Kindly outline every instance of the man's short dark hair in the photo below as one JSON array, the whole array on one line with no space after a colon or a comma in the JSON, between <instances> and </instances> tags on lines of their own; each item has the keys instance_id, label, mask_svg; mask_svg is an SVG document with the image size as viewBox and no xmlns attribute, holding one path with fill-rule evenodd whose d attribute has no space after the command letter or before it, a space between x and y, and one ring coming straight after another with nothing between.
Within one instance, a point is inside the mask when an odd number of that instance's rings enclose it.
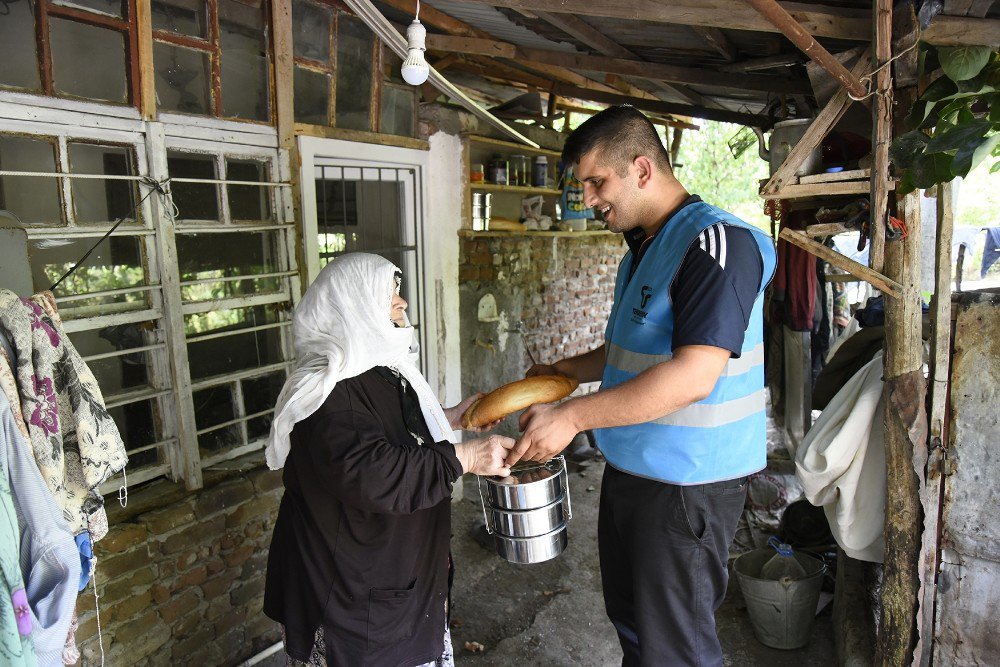
<instances>
[{"instance_id":1,"label":"man's short dark hair","mask_svg":"<svg viewBox=\"0 0 1000 667\"><path fill-rule=\"evenodd\" d=\"M627 173L628 167L638 156L646 156L661 170L670 173L669 156L654 126L646 116L633 107L625 105L608 108L593 116L577 128L566 141L562 153L563 164L567 166L578 164L585 155L594 151L601 152L601 161L612 168L623 178Z\"/></svg>"}]
</instances>

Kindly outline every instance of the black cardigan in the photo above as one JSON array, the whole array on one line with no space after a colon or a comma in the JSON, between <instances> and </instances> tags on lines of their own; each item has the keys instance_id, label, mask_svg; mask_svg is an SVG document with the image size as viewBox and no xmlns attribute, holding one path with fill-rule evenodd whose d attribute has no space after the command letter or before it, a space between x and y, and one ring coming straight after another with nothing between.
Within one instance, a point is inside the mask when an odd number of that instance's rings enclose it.
<instances>
[{"instance_id":1,"label":"black cardigan","mask_svg":"<svg viewBox=\"0 0 1000 667\"><path fill-rule=\"evenodd\" d=\"M295 426L283 476L285 489L270 546L264 603L265 614L286 626L286 650L291 657L307 662L318 626L323 626L328 665L417 665L437 659L442 654L448 581L451 490L463 471L450 442L433 443L422 420L424 446L419 446L407 429L401 404L402 387L373 369L339 383L318 411Z\"/></svg>"}]
</instances>

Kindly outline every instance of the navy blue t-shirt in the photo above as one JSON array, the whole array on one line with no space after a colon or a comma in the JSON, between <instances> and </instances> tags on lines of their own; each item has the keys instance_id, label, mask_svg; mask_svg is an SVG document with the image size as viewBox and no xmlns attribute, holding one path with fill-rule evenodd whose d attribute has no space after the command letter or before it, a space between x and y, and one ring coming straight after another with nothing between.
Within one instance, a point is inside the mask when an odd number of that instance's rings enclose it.
<instances>
[{"instance_id":1,"label":"navy blue t-shirt","mask_svg":"<svg viewBox=\"0 0 1000 667\"><path fill-rule=\"evenodd\" d=\"M750 231L719 222L703 231L690 246L670 286L674 315L673 350L685 345L707 345L729 350L733 357L739 357L751 312L763 274L763 264L758 246ZM650 244L642 229L637 227L623 235L633 255L632 270L633 274ZM698 195L692 195L665 220L664 225L683 207L702 200Z\"/></svg>"}]
</instances>

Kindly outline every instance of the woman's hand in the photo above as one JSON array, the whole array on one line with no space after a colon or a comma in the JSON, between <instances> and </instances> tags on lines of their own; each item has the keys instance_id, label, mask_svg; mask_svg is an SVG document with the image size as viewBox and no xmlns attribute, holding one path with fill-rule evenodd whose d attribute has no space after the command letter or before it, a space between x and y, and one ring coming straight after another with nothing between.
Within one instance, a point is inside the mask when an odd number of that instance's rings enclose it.
<instances>
[{"instance_id":1,"label":"woman's hand","mask_svg":"<svg viewBox=\"0 0 1000 667\"><path fill-rule=\"evenodd\" d=\"M455 444L456 455L462 465L463 471L488 476L510 476L510 468L504 462L508 451L514 446L515 442L512 438L497 435L493 435L488 437Z\"/></svg>"},{"instance_id":2,"label":"woman's hand","mask_svg":"<svg viewBox=\"0 0 1000 667\"><path fill-rule=\"evenodd\" d=\"M443 409L451 427L456 430L462 429L461 419L464 414L473 403L486 395L481 392L477 393L465 399L458 404L450 408ZM499 424L501 420L497 420L491 423L478 427L472 427L464 430L477 433L487 431L493 429Z\"/></svg>"}]
</instances>

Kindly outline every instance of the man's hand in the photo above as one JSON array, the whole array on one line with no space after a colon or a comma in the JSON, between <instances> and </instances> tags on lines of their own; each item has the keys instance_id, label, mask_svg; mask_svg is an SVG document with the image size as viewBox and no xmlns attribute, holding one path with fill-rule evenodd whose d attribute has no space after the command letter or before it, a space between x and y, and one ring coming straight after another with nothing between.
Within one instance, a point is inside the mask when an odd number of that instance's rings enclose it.
<instances>
[{"instance_id":1,"label":"man's hand","mask_svg":"<svg viewBox=\"0 0 1000 667\"><path fill-rule=\"evenodd\" d=\"M549 404L537 404L524 411L519 420L519 425L524 434L508 455L505 462L509 467L521 460L546 462L563 450L568 445L579 430L573 420L567 402L557 406Z\"/></svg>"},{"instance_id":2,"label":"man's hand","mask_svg":"<svg viewBox=\"0 0 1000 667\"><path fill-rule=\"evenodd\" d=\"M450 408L444 408L445 414L451 427L456 430L464 429L460 421L464 414L473 403L486 395L480 391L475 394L468 397L458 404ZM499 424L501 420L497 420L493 422L479 427L471 427L465 430L478 433L487 431L493 429Z\"/></svg>"},{"instance_id":3,"label":"man's hand","mask_svg":"<svg viewBox=\"0 0 1000 667\"><path fill-rule=\"evenodd\" d=\"M565 373L561 373L556 367L556 365L542 364L533 364L525 374L525 377L529 377L549 375L566 375Z\"/></svg>"}]
</instances>

